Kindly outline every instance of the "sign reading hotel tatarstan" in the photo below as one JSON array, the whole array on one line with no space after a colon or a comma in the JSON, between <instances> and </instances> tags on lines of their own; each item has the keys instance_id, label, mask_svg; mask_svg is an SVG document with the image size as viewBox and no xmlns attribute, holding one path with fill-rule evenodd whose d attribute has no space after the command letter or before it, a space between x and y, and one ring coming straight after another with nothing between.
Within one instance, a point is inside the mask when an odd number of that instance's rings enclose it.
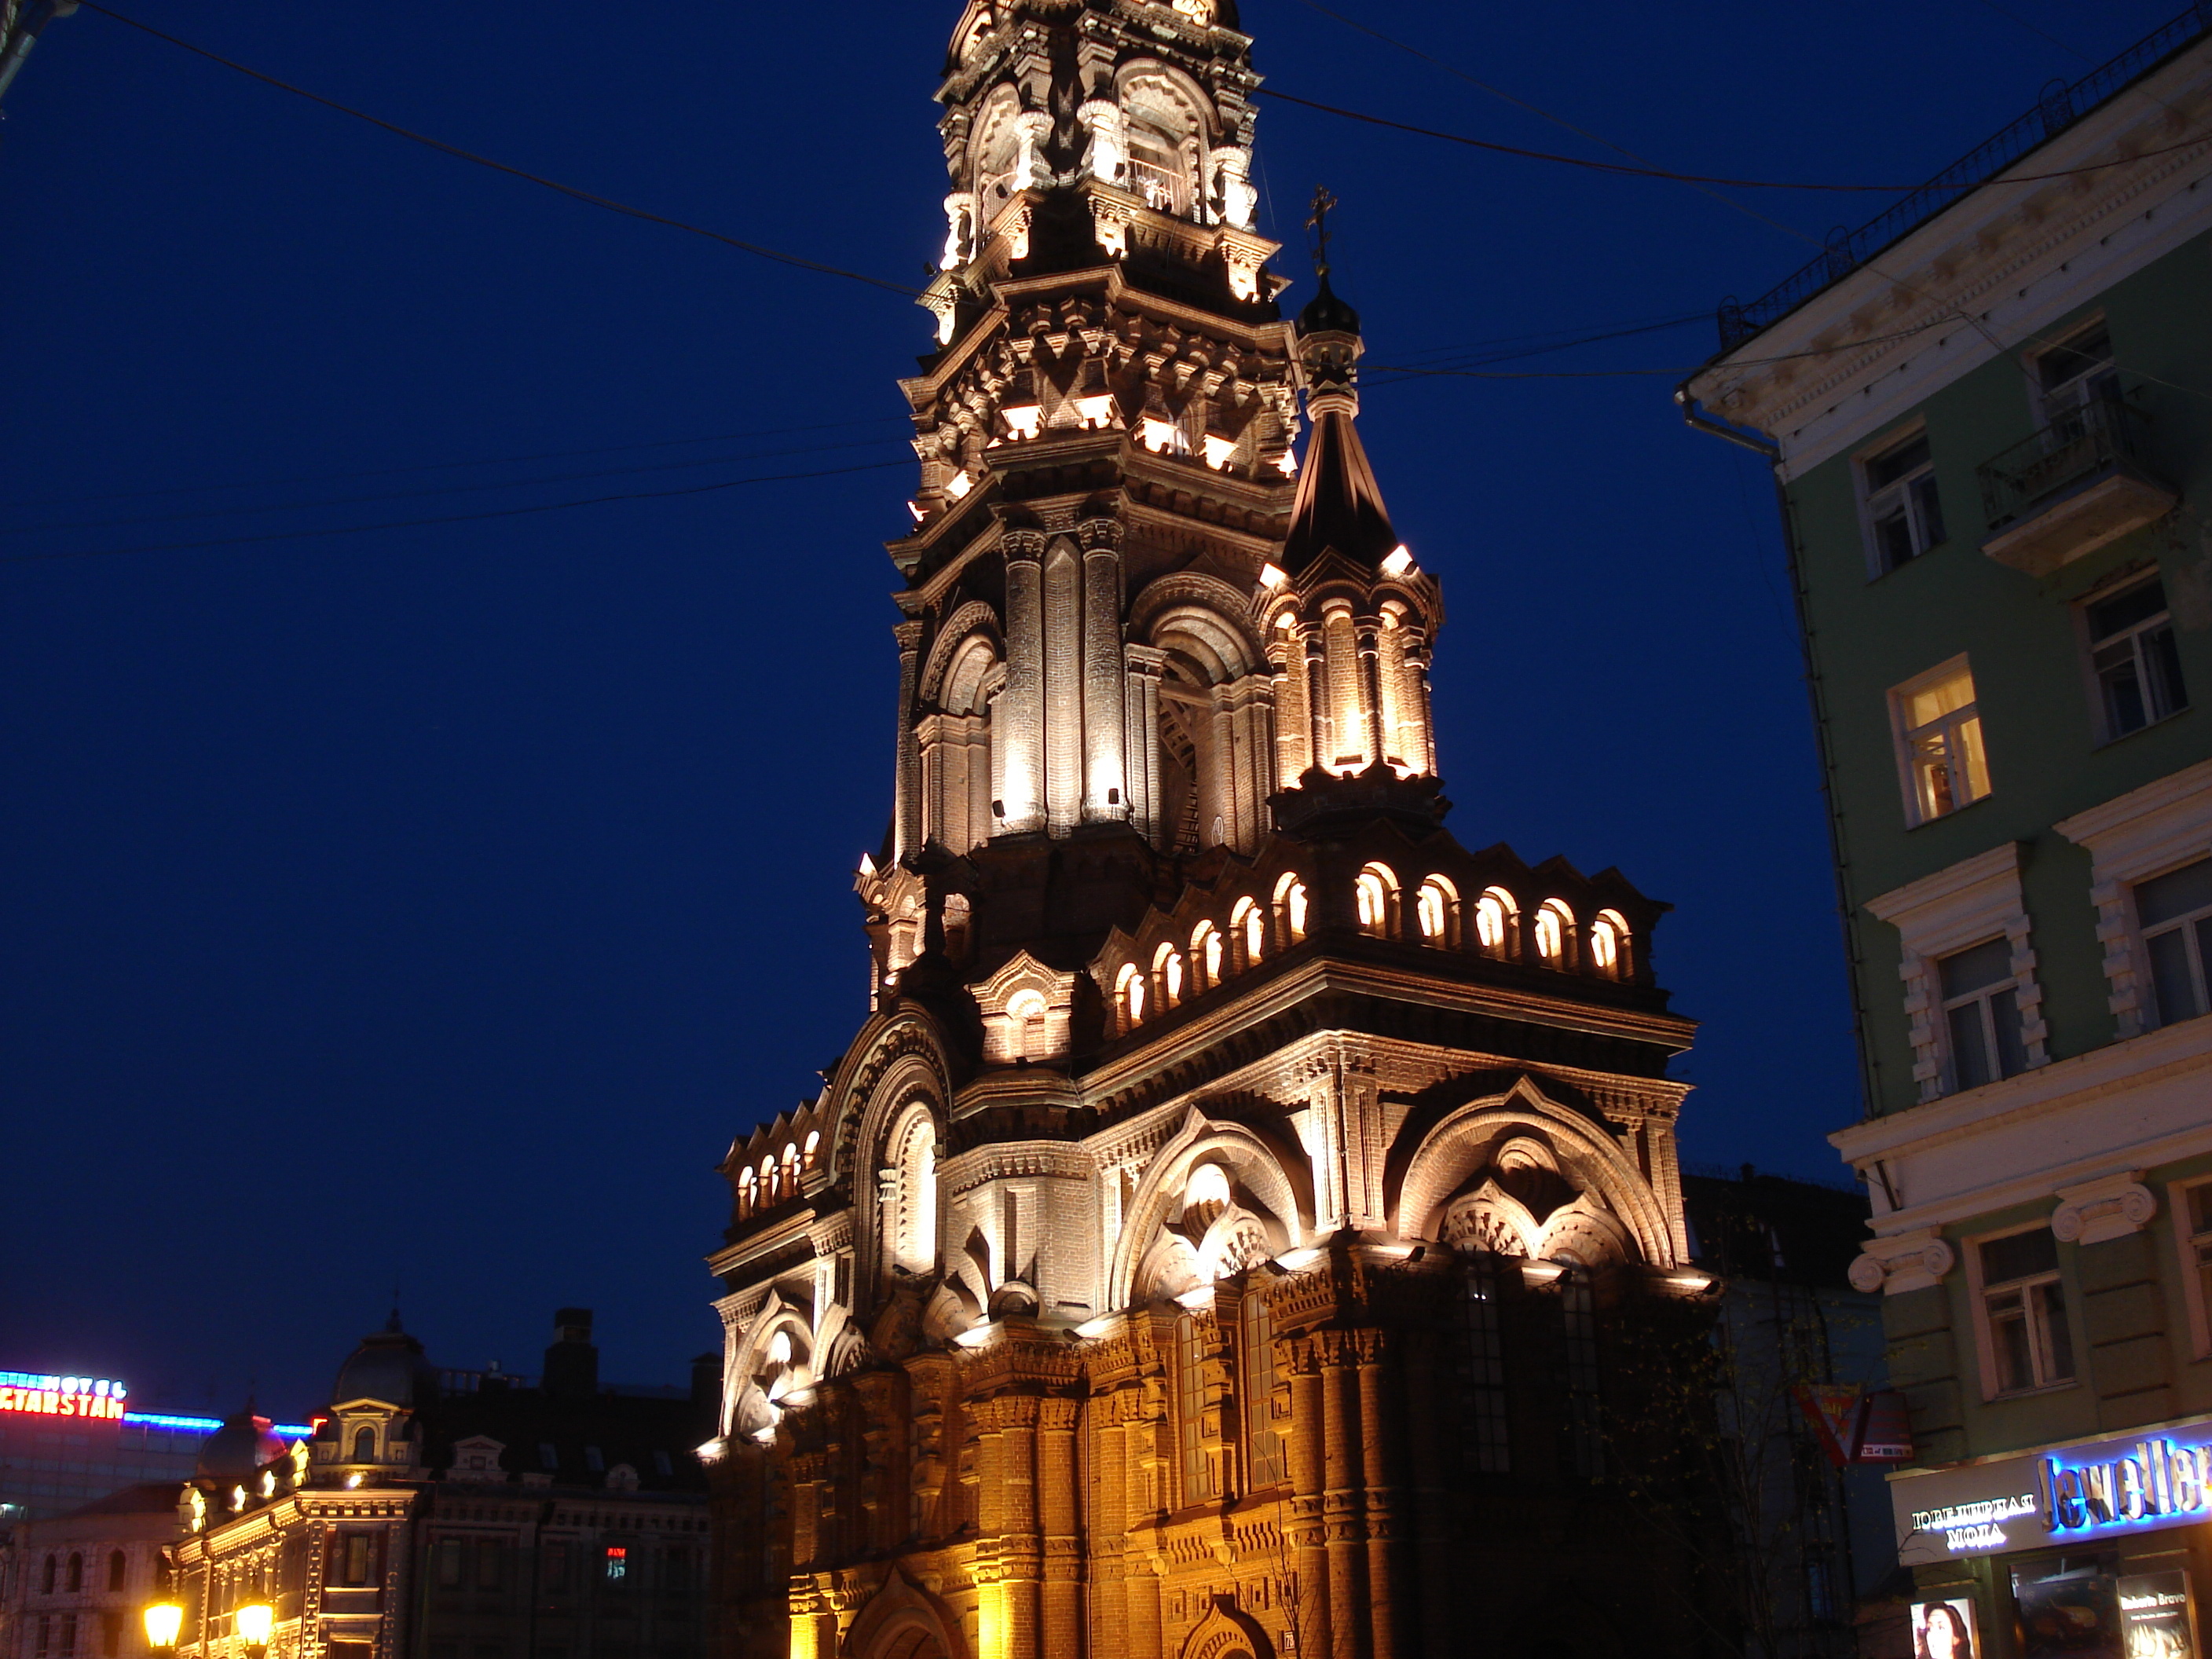
<instances>
[{"instance_id":1,"label":"sign reading hotel tatarstan","mask_svg":"<svg viewBox=\"0 0 2212 1659\"><path fill-rule=\"evenodd\" d=\"M0 1413L84 1419L120 1419L125 1416L127 1389L122 1382L108 1379L0 1371Z\"/></svg>"}]
</instances>

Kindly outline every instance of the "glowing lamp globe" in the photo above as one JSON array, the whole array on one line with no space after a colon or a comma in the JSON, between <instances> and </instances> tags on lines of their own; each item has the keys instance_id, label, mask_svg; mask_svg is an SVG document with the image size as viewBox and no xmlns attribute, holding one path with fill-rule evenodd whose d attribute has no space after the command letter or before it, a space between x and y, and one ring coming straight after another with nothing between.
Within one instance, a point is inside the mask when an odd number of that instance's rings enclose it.
<instances>
[{"instance_id":1,"label":"glowing lamp globe","mask_svg":"<svg viewBox=\"0 0 2212 1659\"><path fill-rule=\"evenodd\" d=\"M173 1602L157 1602L148 1605L143 1611L143 1625L149 1645L157 1650L174 1650L180 1633L184 1613L182 1606Z\"/></svg>"},{"instance_id":2,"label":"glowing lamp globe","mask_svg":"<svg viewBox=\"0 0 2212 1659\"><path fill-rule=\"evenodd\" d=\"M249 1647L265 1648L269 1644L273 1624L273 1610L268 1604L256 1603L238 1607L235 1617L238 1634Z\"/></svg>"}]
</instances>

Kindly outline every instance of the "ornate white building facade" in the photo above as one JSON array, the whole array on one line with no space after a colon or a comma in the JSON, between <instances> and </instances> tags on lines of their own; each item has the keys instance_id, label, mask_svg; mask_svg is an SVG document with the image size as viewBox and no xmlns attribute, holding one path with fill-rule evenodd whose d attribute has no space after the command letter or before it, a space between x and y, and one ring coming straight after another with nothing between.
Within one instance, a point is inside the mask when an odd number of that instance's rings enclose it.
<instances>
[{"instance_id":1,"label":"ornate white building facade","mask_svg":"<svg viewBox=\"0 0 2212 1659\"><path fill-rule=\"evenodd\" d=\"M727 1337L723 1432L713 1444L723 1636L731 1654L913 1659L1457 1652L1469 1613L1528 1654L1690 1649L1662 1578L1671 1558L1607 1485L1609 1357L1621 1310L1702 1291L1686 1261L1668 1060L1692 1036L1652 980L1648 945L1662 910L1619 876L1462 848L1443 829L1428 674L1442 592L1394 530L1355 425L1358 319L1327 286L1292 325L1252 219L1253 69L1227 0L974 0L958 24L939 95L950 185L935 352L908 382L921 470L911 533L897 542L900 684L892 830L857 878L873 957L872 1012L817 1098L732 1146L732 1224L712 1258Z\"/></svg>"}]
</instances>

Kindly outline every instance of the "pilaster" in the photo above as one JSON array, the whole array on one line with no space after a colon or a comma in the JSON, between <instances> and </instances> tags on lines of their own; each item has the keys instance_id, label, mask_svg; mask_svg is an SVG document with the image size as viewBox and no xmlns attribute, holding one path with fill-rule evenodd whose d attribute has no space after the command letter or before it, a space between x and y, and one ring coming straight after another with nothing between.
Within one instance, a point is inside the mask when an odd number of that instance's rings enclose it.
<instances>
[{"instance_id":1,"label":"pilaster","mask_svg":"<svg viewBox=\"0 0 2212 1659\"><path fill-rule=\"evenodd\" d=\"M994 759L1000 790L994 833L1018 833L1041 828L1044 820L1043 686L1045 649L1042 561L1045 550L1045 536L1035 531L1008 529L1001 537L1006 592L1007 666L1006 684L994 708Z\"/></svg>"},{"instance_id":2,"label":"pilaster","mask_svg":"<svg viewBox=\"0 0 2212 1659\"><path fill-rule=\"evenodd\" d=\"M1084 521L1078 528L1083 550L1082 711L1085 750L1082 814L1085 822L1121 820L1131 817L1127 757L1126 670L1121 645L1123 574L1121 550L1121 527L1118 520L1102 517Z\"/></svg>"}]
</instances>

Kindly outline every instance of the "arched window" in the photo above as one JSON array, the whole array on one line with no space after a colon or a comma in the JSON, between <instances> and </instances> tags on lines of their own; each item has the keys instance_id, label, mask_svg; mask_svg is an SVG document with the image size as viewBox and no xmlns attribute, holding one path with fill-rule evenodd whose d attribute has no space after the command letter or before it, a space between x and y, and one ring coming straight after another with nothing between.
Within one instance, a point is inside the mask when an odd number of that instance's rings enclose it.
<instances>
[{"instance_id":1,"label":"arched window","mask_svg":"<svg viewBox=\"0 0 2212 1659\"><path fill-rule=\"evenodd\" d=\"M1597 972L1607 977L1625 977L1628 969L1626 944L1629 933L1625 920L1613 910L1601 910L1590 928L1587 942L1589 964Z\"/></svg>"},{"instance_id":2,"label":"arched window","mask_svg":"<svg viewBox=\"0 0 2212 1659\"><path fill-rule=\"evenodd\" d=\"M757 1207L758 1198L756 1175L749 1164L739 1170L737 1184L738 1206L740 1215L749 1214Z\"/></svg>"},{"instance_id":3,"label":"arched window","mask_svg":"<svg viewBox=\"0 0 2212 1659\"><path fill-rule=\"evenodd\" d=\"M127 1561L125 1553L119 1550L111 1552L108 1563L107 1589L110 1593L119 1593L125 1588Z\"/></svg>"},{"instance_id":4,"label":"arched window","mask_svg":"<svg viewBox=\"0 0 2212 1659\"><path fill-rule=\"evenodd\" d=\"M1240 1313L1242 1358L1240 1380L1248 1455L1247 1491L1261 1491L1287 1479L1285 1446L1273 1423L1273 1398L1279 1377L1271 1311L1264 1297L1255 1288L1247 1288Z\"/></svg>"},{"instance_id":5,"label":"arched window","mask_svg":"<svg viewBox=\"0 0 2212 1659\"><path fill-rule=\"evenodd\" d=\"M799 1165L798 1148L794 1144L787 1143L782 1152L781 1166L781 1191L787 1194L797 1193Z\"/></svg>"},{"instance_id":6,"label":"arched window","mask_svg":"<svg viewBox=\"0 0 2212 1659\"><path fill-rule=\"evenodd\" d=\"M1511 956L1512 926L1517 916L1517 908L1511 896L1500 888L1486 889L1476 903L1476 931L1478 948L1486 955L1502 957Z\"/></svg>"},{"instance_id":7,"label":"arched window","mask_svg":"<svg viewBox=\"0 0 2212 1659\"><path fill-rule=\"evenodd\" d=\"M1008 1034L1012 1051L1018 1056L1034 1060L1044 1058L1048 1048L1046 1029L1048 1003L1042 993L1031 988L1015 993L1006 1006L1011 1029Z\"/></svg>"},{"instance_id":8,"label":"arched window","mask_svg":"<svg viewBox=\"0 0 2212 1659\"><path fill-rule=\"evenodd\" d=\"M779 1168L771 1155L763 1158L760 1165L760 1182L763 1202L772 1204L780 1200L783 1195Z\"/></svg>"},{"instance_id":9,"label":"arched window","mask_svg":"<svg viewBox=\"0 0 2212 1659\"><path fill-rule=\"evenodd\" d=\"M1549 966L1560 967L1565 964L1566 941L1571 924L1571 915L1559 900L1546 900L1537 915L1535 921L1535 946L1540 957Z\"/></svg>"},{"instance_id":10,"label":"arched window","mask_svg":"<svg viewBox=\"0 0 2212 1659\"><path fill-rule=\"evenodd\" d=\"M81 1591L83 1587L83 1561L81 1554L73 1553L68 1558L66 1577L66 1589L72 1593Z\"/></svg>"},{"instance_id":11,"label":"arched window","mask_svg":"<svg viewBox=\"0 0 2212 1659\"><path fill-rule=\"evenodd\" d=\"M808 1133L801 1153L801 1168L810 1171L815 1167L817 1158L821 1134L817 1131Z\"/></svg>"},{"instance_id":12,"label":"arched window","mask_svg":"<svg viewBox=\"0 0 2212 1659\"><path fill-rule=\"evenodd\" d=\"M1381 938L1389 936L1391 919L1390 911L1395 883L1389 872L1382 866L1371 864L1362 870L1355 880L1355 895L1358 925L1362 931Z\"/></svg>"},{"instance_id":13,"label":"arched window","mask_svg":"<svg viewBox=\"0 0 2212 1659\"><path fill-rule=\"evenodd\" d=\"M1263 956L1265 923L1264 914L1257 903L1248 896L1237 901L1231 914L1230 930L1232 936L1240 936L1244 954L1244 965L1249 966L1260 961Z\"/></svg>"},{"instance_id":14,"label":"arched window","mask_svg":"<svg viewBox=\"0 0 2212 1659\"><path fill-rule=\"evenodd\" d=\"M1302 882L1294 875L1285 875L1277 887L1277 902L1285 942L1294 944L1305 939L1308 906L1306 890Z\"/></svg>"},{"instance_id":15,"label":"arched window","mask_svg":"<svg viewBox=\"0 0 2212 1659\"><path fill-rule=\"evenodd\" d=\"M1208 988L1219 983L1224 968L1224 945L1222 936L1211 921L1201 921L1194 932L1191 946L1191 955L1197 989Z\"/></svg>"},{"instance_id":16,"label":"arched window","mask_svg":"<svg viewBox=\"0 0 2212 1659\"><path fill-rule=\"evenodd\" d=\"M376 1437L374 1427L363 1426L357 1431L354 1438L352 1461L357 1463L367 1463L376 1462Z\"/></svg>"},{"instance_id":17,"label":"arched window","mask_svg":"<svg viewBox=\"0 0 2212 1659\"><path fill-rule=\"evenodd\" d=\"M1185 969L1183 958L1172 945L1163 944L1156 953L1154 967L1160 999L1160 1006L1164 1009L1176 1006L1182 999L1184 986Z\"/></svg>"},{"instance_id":18,"label":"arched window","mask_svg":"<svg viewBox=\"0 0 2212 1659\"><path fill-rule=\"evenodd\" d=\"M890 1264L910 1273L925 1274L935 1269L937 1259L937 1185L934 1121L927 1106L918 1102L908 1108L887 1141L884 1173L888 1200L885 1232Z\"/></svg>"},{"instance_id":19,"label":"arched window","mask_svg":"<svg viewBox=\"0 0 2212 1659\"><path fill-rule=\"evenodd\" d=\"M1133 963L1123 964L1116 977L1115 995L1124 1030L1131 1029L1142 1021L1145 1011L1145 980L1141 972Z\"/></svg>"},{"instance_id":20,"label":"arched window","mask_svg":"<svg viewBox=\"0 0 2212 1659\"><path fill-rule=\"evenodd\" d=\"M54 1594L57 1587L58 1558L49 1553L45 1559L41 1583L41 1594L51 1595Z\"/></svg>"},{"instance_id":21,"label":"arched window","mask_svg":"<svg viewBox=\"0 0 2212 1659\"><path fill-rule=\"evenodd\" d=\"M1449 885L1440 877L1432 876L1425 880L1416 897L1416 917L1422 939L1431 945L1443 945L1449 944L1449 933L1456 902Z\"/></svg>"}]
</instances>

